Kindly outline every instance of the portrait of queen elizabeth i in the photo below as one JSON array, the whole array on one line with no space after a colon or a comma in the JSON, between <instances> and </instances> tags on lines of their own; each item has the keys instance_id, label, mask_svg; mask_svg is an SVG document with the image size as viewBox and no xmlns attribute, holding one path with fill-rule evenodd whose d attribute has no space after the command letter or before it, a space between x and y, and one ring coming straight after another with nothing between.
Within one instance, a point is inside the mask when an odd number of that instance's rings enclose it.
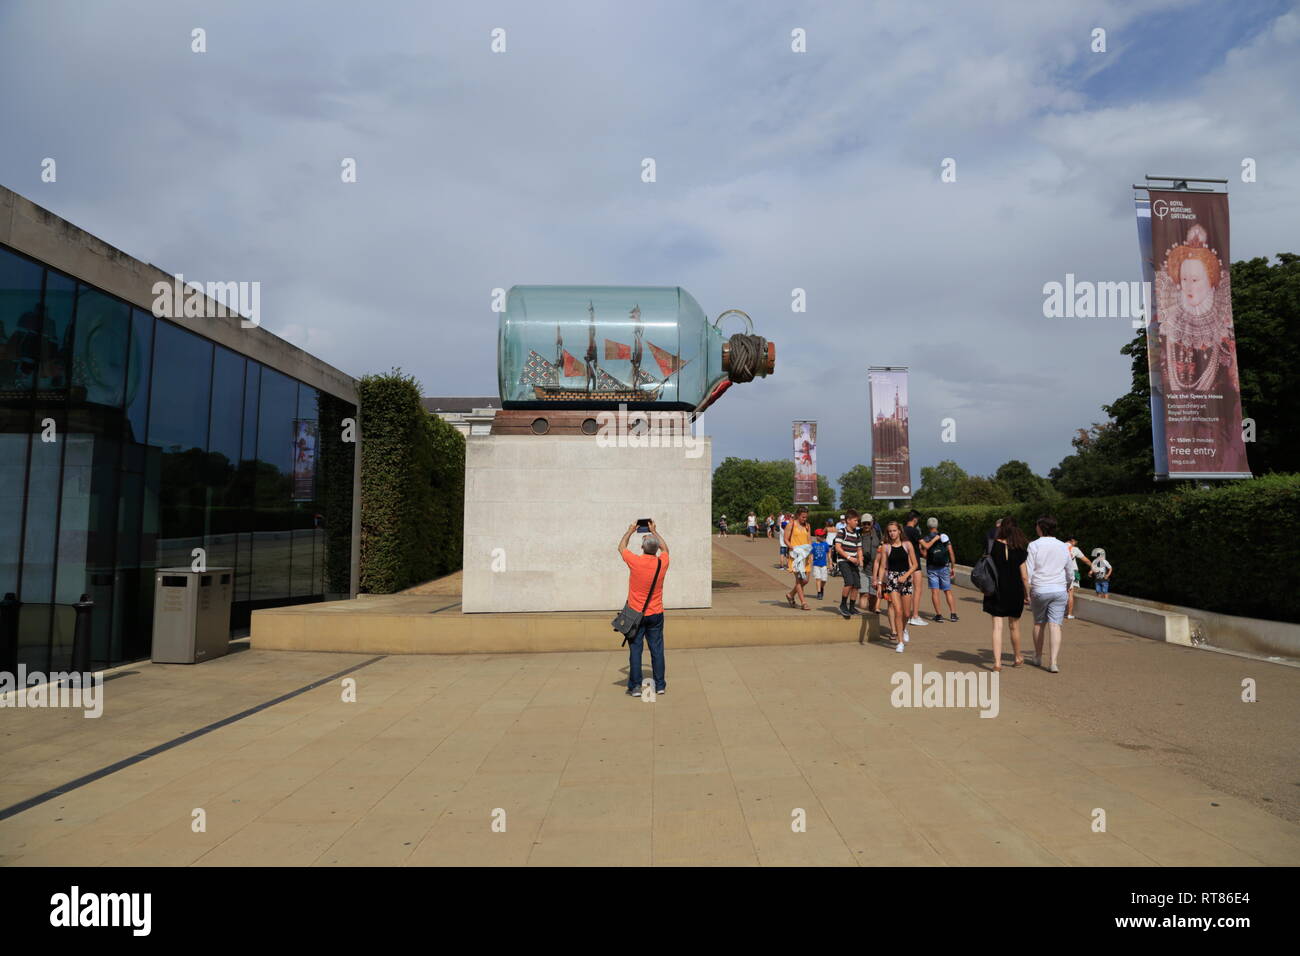
<instances>
[{"instance_id":1,"label":"portrait of queen elizabeth i","mask_svg":"<svg viewBox=\"0 0 1300 956\"><path fill-rule=\"evenodd\" d=\"M1160 368L1165 394L1220 393L1238 390L1229 269L1209 246L1206 229L1198 223L1191 226L1184 242L1173 246L1155 277Z\"/></svg>"}]
</instances>

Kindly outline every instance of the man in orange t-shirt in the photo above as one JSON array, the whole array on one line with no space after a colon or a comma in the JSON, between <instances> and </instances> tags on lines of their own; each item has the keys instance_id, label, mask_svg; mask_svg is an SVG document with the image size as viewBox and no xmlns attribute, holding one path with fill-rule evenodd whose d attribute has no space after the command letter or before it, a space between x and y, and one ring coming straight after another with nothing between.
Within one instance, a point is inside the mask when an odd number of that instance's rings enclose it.
<instances>
[{"instance_id":1,"label":"man in orange t-shirt","mask_svg":"<svg viewBox=\"0 0 1300 956\"><path fill-rule=\"evenodd\" d=\"M633 610L639 611L645 606L642 625L629 641L628 696L639 696L641 692L643 639L648 644L651 656L652 672L657 694L666 693L663 628L664 630L663 586L670 561L667 544L651 520L648 524L649 532L642 540L642 554L636 554L627 548L631 535L638 529L635 522L629 526L618 546L619 554L630 569L627 603ZM659 573L647 606L646 602L647 594L655 577L657 568Z\"/></svg>"}]
</instances>

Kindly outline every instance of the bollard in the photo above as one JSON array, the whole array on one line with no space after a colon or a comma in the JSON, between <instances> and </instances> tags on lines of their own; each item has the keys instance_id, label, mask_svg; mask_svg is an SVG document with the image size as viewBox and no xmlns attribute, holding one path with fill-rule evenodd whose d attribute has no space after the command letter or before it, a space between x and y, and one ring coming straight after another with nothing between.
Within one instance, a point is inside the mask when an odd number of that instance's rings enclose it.
<instances>
[{"instance_id":1,"label":"bollard","mask_svg":"<svg viewBox=\"0 0 1300 956\"><path fill-rule=\"evenodd\" d=\"M94 603L87 594L83 594L79 602L74 605L76 614L72 658L72 671L76 673L87 673L91 671L90 660L92 633L92 618Z\"/></svg>"},{"instance_id":2,"label":"bollard","mask_svg":"<svg viewBox=\"0 0 1300 956\"><path fill-rule=\"evenodd\" d=\"M0 673L9 673L17 679L18 618L21 605L14 592L8 592L0 603Z\"/></svg>"}]
</instances>

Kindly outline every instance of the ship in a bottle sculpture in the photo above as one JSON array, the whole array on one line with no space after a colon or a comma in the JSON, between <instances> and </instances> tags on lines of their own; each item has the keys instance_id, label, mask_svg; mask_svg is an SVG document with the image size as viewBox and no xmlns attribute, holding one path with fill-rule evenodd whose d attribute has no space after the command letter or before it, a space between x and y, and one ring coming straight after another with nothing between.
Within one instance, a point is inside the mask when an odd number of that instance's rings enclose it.
<instances>
[{"instance_id":1,"label":"ship in a bottle sculpture","mask_svg":"<svg viewBox=\"0 0 1300 956\"><path fill-rule=\"evenodd\" d=\"M775 345L754 334L747 314L730 309L711 324L693 296L678 287L517 286L510 288L499 328L498 353L499 390L504 409L607 409L620 407L701 412L731 385L772 374L775 364ZM727 315L741 315L747 330L724 339L718 322Z\"/></svg>"}]
</instances>

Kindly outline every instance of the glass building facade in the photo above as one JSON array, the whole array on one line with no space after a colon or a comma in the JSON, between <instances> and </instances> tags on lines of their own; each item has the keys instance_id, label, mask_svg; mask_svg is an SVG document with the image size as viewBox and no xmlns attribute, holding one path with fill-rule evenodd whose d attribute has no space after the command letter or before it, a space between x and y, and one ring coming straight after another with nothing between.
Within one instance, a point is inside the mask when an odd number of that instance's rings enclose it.
<instances>
[{"instance_id":1,"label":"glass building facade","mask_svg":"<svg viewBox=\"0 0 1300 956\"><path fill-rule=\"evenodd\" d=\"M357 418L355 406L0 244L0 597L18 601L18 662L33 670L66 670L71 659L75 602L84 594L94 602L91 660L96 669L150 656L155 568L193 565L195 548L204 548L207 567L234 567L236 578L231 628L245 628L254 609L347 596L350 576L354 444L342 440L344 418Z\"/></svg>"}]
</instances>

